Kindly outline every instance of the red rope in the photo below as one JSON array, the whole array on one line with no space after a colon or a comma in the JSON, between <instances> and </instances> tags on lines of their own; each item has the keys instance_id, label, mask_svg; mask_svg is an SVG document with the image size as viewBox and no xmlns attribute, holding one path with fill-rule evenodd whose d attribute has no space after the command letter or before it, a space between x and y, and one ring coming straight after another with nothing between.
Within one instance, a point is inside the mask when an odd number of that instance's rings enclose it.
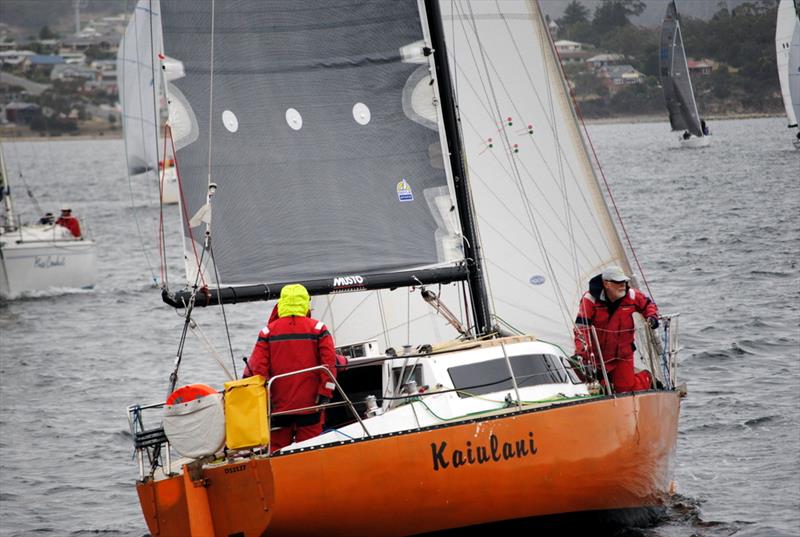
<instances>
[{"instance_id":1,"label":"red rope","mask_svg":"<svg viewBox=\"0 0 800 537\"><path fill-rule=\"evenodd\" d=\"M182 180L179 167L179 163L170 125L165 125L165 143L168 136L172 148L172 152L176 173L181 207L183 216L188 232L196 262L197 269L201 279L202 287L205 288L207 287L201 268L200 259L196 249L196 245L193 237L192 230L189 224L190 219L187 212L187 206L182 185Z\"/></svg>"}]
</instances>

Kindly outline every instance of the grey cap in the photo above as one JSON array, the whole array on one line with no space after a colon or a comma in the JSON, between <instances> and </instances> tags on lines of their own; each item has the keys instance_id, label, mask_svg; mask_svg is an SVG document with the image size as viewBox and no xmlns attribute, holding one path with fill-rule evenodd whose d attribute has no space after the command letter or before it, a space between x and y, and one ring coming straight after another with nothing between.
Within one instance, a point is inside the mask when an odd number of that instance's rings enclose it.
<instances>
[{"instance_id":1,"label":"grey cap","mask_svg":"<svg viewBox=\"0 0 800 537\"><path fill-rule=\"evenodd\" d=\"M605 269L602 273L602 279L607 281L620 282L624 281L626 282L630 281L630 277L626 275L622 269L618 266L612 266Z\"/></svg>"}]
</instances>

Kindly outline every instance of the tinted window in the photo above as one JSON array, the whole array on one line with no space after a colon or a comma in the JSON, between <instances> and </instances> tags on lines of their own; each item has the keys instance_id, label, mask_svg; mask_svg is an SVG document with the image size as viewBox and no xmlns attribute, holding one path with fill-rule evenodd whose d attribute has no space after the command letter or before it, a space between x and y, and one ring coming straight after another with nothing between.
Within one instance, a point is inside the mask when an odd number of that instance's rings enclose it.
<instances>
[{"instance_id":1,"label":"tinted window","mask_svg":"<svg viewBox=\"0 0 800 537\"><path fill-rule=\"evenodd\" d=\"M449 368L448 371L455 388L465 393L459 393L459 397L467 397L471 395L478 395L513 389L513 385L505 358L491 360ZM537 354L510 357L511 365L519 388L544 384L563 383L570 381L563 367L555 356Z\"/></svg>"}]
</instances>

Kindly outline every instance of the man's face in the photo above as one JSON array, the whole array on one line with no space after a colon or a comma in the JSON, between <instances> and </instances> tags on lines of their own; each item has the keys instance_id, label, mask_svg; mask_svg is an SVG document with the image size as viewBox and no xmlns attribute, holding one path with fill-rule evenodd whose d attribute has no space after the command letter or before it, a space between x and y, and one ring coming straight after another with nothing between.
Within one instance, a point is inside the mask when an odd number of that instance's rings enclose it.
<instances>
[{"instance_id":1,"label":"man's face","mask_svg":"<svg viewBox=\"0 0 800 537\"><path fill-rule=\"evenodd\" d=\"M617 282L608 280L603 280L603 285L606 295L610 301L615 301L623 297L626 291L626 282L624 281Z\"/></svg>"}]
</instances>

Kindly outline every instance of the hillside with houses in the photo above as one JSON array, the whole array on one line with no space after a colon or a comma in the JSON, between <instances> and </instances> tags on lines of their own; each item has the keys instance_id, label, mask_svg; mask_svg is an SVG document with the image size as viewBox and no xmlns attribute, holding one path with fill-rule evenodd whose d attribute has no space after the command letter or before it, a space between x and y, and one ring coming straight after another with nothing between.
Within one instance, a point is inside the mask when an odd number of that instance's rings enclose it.
<instances>
[{"instance_id":1,"label":"hillside with houses","mask_svg":"<svg viewBox=\"0 0 800 537\"><path fill-rule=\"evenodd\" d=\"M6 24L0 23L0 133L5 137L37 135L91 134L96 135L116 134L120 124L120 110L118 99L116 52L125 29L126 15L121 14L89 20L74 34L63 37L51 31L48 26L42 27L37 36L22 37Z\"/></svg>"},{"instance_id":2,"label":"hillside with houses","mask_svg":"<svg viewBox=\"0 0 800 537\"><path fill-rule=\"evenodd\" d=\"M116 53L126 25L128 14L106 14L81 21L78 17L74 32L61 35L44 26L33 36L23 37L27 31L0 22L0 133L4 136L119 135L121 113L118 98ZM647 6L642 0L604 0L591 12L578 0L567 2L562 16L548 20L550 31L581 112L586 118L602 118L665 114L658 70L659 27L643 27L630 22ZM782 109L775 59L774 38L777 0L757 0L738 4L733 10L723 6L708 20L682 17L683 35L700 111L703 116L781 113Z\"/></svg>"}]
</instances>

